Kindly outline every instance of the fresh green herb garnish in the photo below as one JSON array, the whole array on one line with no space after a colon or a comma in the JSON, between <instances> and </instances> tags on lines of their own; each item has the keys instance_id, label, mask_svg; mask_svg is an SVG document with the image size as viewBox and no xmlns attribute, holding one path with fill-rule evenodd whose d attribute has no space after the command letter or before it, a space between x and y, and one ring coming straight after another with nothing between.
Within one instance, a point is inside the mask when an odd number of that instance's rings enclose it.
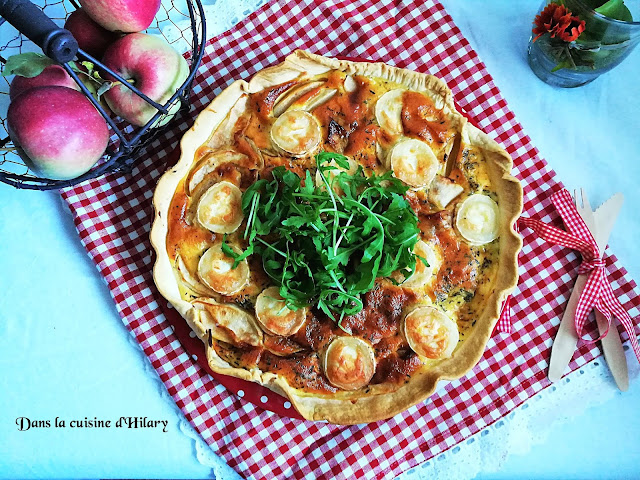
<instances>
[{"instance_id":1,"label":"fresh green herb garnish","mask_svg":"<svg viewBox=\"0 0 640 480\"><path fill-rule=\"evenodd\" d=\"M253 252L261 256L265 272L280 288L280 294L292 310L312 304L339 323L344 316L358 313L364 307L360 295L372 289L377 277L388 277L395 272L400 272L407 278L414 273L417 258L413 251L419 232L416 215L404 197L408 187L389 173L366 177L361 166L354 175L345 172L349 167L347 158L339 154L324 152L315 156L323 186L316 186L308 170L303 181L299 176L283 167L272 170L273 180L260 179L246 190L242 198L242 207L247 223L243 235L249 244L242 254L237 254L224 241L222 247L224 253L235 259L234 267Z\"/></svg>"}]
</instances>

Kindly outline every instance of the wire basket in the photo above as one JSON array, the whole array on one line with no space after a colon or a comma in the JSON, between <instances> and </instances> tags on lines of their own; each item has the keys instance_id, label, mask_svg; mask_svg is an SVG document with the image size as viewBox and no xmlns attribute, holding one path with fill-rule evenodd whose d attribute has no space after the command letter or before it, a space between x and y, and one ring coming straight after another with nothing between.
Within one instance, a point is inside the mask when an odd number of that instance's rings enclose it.
<instances>
[{"instance_id":1,"label":"wire basket","mask_svg":"<svg viewBox=\"0 0 640 480\"><path fill-rule=\"evenodd\" d=\"M36 3L45 16L45 20L52 19L59 38L55 38L56 32L49 35L53 39L37 40L40 46L26 37L35 38L34 34L21 26L21 33L0 16L0 62L5 63L10 56L30 51L43 52L62 66L76 82L82 91L106 120L110 130L111 137L104 155L88 172L66 181L40 177L23 161L9 137L7 127L7 115L10 79L4 76L0 82L0 173L0 181L19 189L46 190L59 189L110 173L125 174L131 170L141 149L165 127L152 127L174 112L178 103L181 109L189 107L189 98L192 82L203 57L206 34L205 15L201 0L181 0L163 1L159 11L152 24L145 32L160 35L179 52L184 52L189 66L189 75L185 81L164 105L157 104L99 61L80 49L76 52L72 45L72 52L65 51L67 44L51 46L56 41L60 44L60 37L74 45L75 41L68 31L61 28L69 14L80 7L75 0L42 0ZM136 127L119 118L113 119L94 96L89 91L68 63L74 58L81 61L88 61L94 64L97 71L116 78L156 108L157 114L141 127ZM0 0L0 8L4 8L11 0ZM28 19L28 29L33 29L33 23ZM15 3L29 3L22 0Z\"/></svg>"}]
</instances>

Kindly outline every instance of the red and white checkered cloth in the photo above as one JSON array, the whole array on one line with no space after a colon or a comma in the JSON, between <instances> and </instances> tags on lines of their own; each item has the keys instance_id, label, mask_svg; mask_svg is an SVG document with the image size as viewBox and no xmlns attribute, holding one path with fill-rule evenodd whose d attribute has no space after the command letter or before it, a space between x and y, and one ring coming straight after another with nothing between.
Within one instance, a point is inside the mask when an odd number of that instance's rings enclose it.
<instances>
[{"instance_id":1,"label":"red and white checkered cloth","mask_svg":"<svg viewBox=\"0 0 640 480\"><path fill-rule=\"evenodd\" d=\"M546 244L528 230L524 232L524 246L520 258L520 283L512 302L513 329L511 335L495 334L478 365L467 376L440 387L430 399L387 421L355 426L339 426L301 421L277 415L238 398L212 379L184 350L158 304L162 301L154 286L151 273L153 258L149 238L154 187L184 131L191 125L195 114L181 117L148 148L130 176L97 179L61 192L73 213L81 241L107 281L123 321L137 339L178 406L208 444L245 478L390 478L446 450L493 423L548 385L546 375L550 346L580 263L574 251ZM248 78L258 70L278 62L297 47L327 55L367 58L440 76L452 87L457 105L468 112L483 129L498 141L515 159L514 171L524 186L525 214L559 226L560 220L549 201L549 194L559 188L555 177L522 130L480 60L441 5L432 0L397 1L383 0L293 0L268 3L229 31L211 40L193 90L196 113L236 78ZM632 317L638 317L640 302L634 283L612 256L605 256L608 274L615 293ZM581 345L569 367L576 370L600 354L595 345Z\"/></svg>"}]
</instances>

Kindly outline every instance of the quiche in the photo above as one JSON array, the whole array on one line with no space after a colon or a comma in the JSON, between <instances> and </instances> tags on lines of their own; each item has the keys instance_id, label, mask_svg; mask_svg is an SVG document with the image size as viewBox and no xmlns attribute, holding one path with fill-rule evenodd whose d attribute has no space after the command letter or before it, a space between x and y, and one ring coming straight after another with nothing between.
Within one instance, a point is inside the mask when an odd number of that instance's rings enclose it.
<instances>
[{"instance_id":1,"label":"quiche","mask_svg":"<svg viewBox=\"0 0 640 480\"><path fill-rule=\"evenodd\" d=\"M438 381L460 378L478 362L500 314L502 303L517 283L517 256L522 243L513 226L522 209L522 189L510 172L513 163L507 153L456 110L451 92L442 79L384 64L333 59L298 50L280 64L257 72L250 81L236 80L204 109L181 141L181 158L159 181L154 195L155 217L150 239L157 254L153 277L161 294L173 305L204 344L208 365L215 372L259 383L286 397L305 419L354 425L388 418L430 397Z\"/></svg>"}]
</instances>

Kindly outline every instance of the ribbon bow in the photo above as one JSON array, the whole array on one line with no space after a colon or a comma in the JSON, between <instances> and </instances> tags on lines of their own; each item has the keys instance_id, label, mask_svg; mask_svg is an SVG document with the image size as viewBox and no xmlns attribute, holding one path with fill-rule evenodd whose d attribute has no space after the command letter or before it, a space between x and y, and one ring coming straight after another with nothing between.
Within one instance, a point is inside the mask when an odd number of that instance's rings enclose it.
<instances>
[{"instance_id":1,"label":"ribbon bow","mask_svg":"<svg viewBox=\"0 0 640 480\"><path fill-rule=\"evenodd\" d=\"M634 329L633 321L627 312L615 296L612 288L606 277L605 263L601 256L596 241L577 210L569 193L565 188L551 195L551 200L561 217L567 230L565 231L531 218L520 218L519 222L520 226L530 228L543 239L551 243L577 250L581 255L583 260L578 270L578 274L588 274L588 278L584 289L579 299L576 310L575 325L578 336L587 343L593 343L605 337L608 333L613 314L619 319L629 336L632 347L640 362L640 347ZM595 308L601 312L607 320L608 324L607 330L600 336L594 339L587 339L583 338L584 325L589 314Z\"/></svg>"}]
</instances>

